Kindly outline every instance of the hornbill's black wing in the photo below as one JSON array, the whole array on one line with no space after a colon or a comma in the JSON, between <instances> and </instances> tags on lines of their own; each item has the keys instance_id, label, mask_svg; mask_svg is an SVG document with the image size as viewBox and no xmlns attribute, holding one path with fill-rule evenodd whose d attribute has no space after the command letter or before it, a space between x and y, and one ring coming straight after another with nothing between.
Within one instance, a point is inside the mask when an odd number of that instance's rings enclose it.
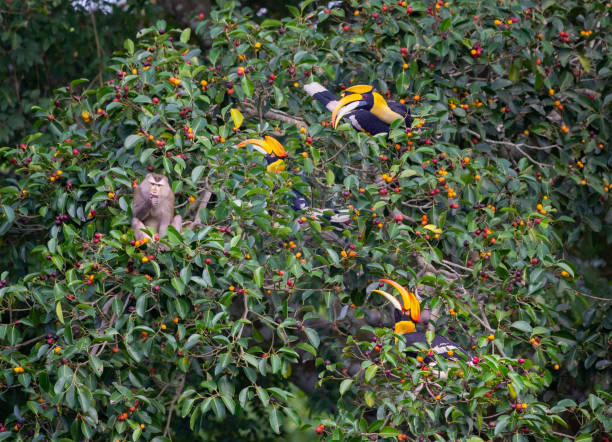
<instances>
[{"instance_id":1,"label":"hornbill's black wing","mask_svg":"<svg viewBox=\"0 0 612 442\"><path fill-rule=\"evenodd\" d=\"M430 346L428 346L425 332L405 333L403 336L408 347L413 346L417 343L421 343L432 350L434 353L447 359L456 359L458 358L466 360L464 358L470 354L457 344L444 336L436 335L433 340ZM428 363L434 361L433 357L425 357L425 362ZM410 356L417 356L417 352L413 351L409 351L406 353ZM447 352L452 351L452 356Z\"/></svg>"},{"instance_id":2,"label":"hornbill's black wing","mask_svg":"<svg viewBox=\"0 0 612 442\"><path fill-rule=\"evenodd\" d=\"M361 109L358 109L345 115L343 118L349 122L353 128L359 131L363 131L369 134L374 135L381 133L389 133L389 125L382 121L369 111Z\"/></svg>"},{"instance_id":3,"label":"hornbill's black wing","mask_svg":"<svg viewBox=\"0 0 612 442\"><path fill-rule=\"evenodd\" d=\"M376 134L382 132L388 132L389 127L385 123L381 121L367 110L356 110L345 115L344 119L348 121L354 129L367 132L371 134ZM305 91L316 100L330 112L334 111L340 99L322 85L316 82L312 82L304 86Z\"/></svg>"},{"instance_id":4,"label":"hornbill's black wing","mask_svg":"<svg viewBox=\"0 0 612 442\"><path fill-rule=\"evenodd\" d=\"M404 105L399 103L393 102L389 102L388 105L393 111L403 116L404 116L405 123L407 127L410 127L412 123L412 118L410 112L410 110Z\"/></svg>"}]
</instances>

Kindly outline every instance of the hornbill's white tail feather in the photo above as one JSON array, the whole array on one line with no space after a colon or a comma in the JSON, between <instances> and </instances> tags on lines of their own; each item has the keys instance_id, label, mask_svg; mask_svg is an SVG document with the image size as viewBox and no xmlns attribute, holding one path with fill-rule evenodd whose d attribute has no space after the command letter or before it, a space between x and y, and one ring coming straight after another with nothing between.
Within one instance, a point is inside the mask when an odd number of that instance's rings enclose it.
<instances>
[{"instance_id":1,"label":"hornbill's white tail feather","mask_svg":"<svg viewBox=\"0 0 612 442\"><path fill-rule=\"evenodd\" d=\"M331 92L319 83L313 82L308 84L304 85L304 89L308 94L314 98L331 112L335 109L338 103L339 99Z\"/></svg>"}]
</instances>

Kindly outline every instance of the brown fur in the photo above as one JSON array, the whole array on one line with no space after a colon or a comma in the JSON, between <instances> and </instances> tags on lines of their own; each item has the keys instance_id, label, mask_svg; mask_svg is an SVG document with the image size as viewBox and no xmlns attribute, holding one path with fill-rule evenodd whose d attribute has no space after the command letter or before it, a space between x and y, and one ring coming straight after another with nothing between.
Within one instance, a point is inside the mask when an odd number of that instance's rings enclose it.
<instances>
[{"instance_id":1,"label":"brown fur","mask_svg":"<svg viewBox=\"0 0 612 442\"><path fill-rule=\"evenodd\" d=\"M149 228L153 228L161 238L164 236L169 225L174 226L180 233L182 224L182 219L180 215L174 216L174 211L175 197L169 184L167 177L163 175L149 173L145 178L142 183L135 188L134 193L134 199L132 205L133 218L132 219L132 227L135 232L135 238L140 241L149 236L142 229ZM167 246L161 247L167 249Z\"/></svg>"}]
</instances>

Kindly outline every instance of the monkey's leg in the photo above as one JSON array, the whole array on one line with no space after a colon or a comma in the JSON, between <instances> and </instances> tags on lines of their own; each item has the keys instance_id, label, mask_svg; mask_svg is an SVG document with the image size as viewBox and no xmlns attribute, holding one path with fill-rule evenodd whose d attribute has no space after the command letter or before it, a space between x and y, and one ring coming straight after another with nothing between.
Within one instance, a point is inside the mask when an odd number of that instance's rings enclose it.
<instances>
[{"instance_id":1,"label":"monkey's leg","mask_svg":"<svg viewBox=\"0 0 612 442\"><path fill-rule=\"evenodd\" d=\"M132 229L134 230L135 234L135 236L134 234L136 240L143 241L145 237L151 239L146 233L142 231L142 229L146 229L147 227L142 221L137 218L133 217L135 218L132 218Z\"/></svg>"},{"instance_id":2,"label":"monkey's leg","mask_svg":"<svg viewBox=\"0 0 612 442\"><path fill-rule=\"evenodd\" d=\"M176 215L173 219L172 223L171 224L178 232L182 232L182 223L183 221L181 216L180 215Z\"/></svg>"},{"instance_id":3,"label":"monkey's leg","mask_svg":"<svg viewBox=\"0 0 612 442\"><path fill-rule=\"evenodd\" d=\"M170 223L162 222L160 225L159 236L162 237L166 235L168 225L172 225L177 231L181 232L182 226L182 218L180 215L176 215ZM160 250L167 251L171 248L164 244L160 244Z\"/></svg>"}]
</instances>

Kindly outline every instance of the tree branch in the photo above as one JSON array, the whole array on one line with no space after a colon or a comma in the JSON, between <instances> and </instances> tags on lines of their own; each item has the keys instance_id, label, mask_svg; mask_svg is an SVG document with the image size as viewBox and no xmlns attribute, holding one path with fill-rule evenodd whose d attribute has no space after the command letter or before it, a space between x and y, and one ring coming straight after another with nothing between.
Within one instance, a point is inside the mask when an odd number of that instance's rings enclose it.
<instances>
[{"instance_id":1,"label":"tree branch","mask_svg":"<svg viewBox=\"0 0 612 442\"><path fill-rule=\"evenodd\" d=\"M92 24L95 40L97 56L97 61L99 65L99 74L98 74L100 86L101 87L103 86L103 82L102 61L102 54L101 49L98 32L97 31L97 27L94 13L92 8L89 13Z\"/></svg>"},{"instance_id":2,"label":"tree branch","mask_svg":"<svg viewBox=\"0 0 612 442\"><path fill-rule=\"evenodd\" d=\"M486 138L482 138L481 135L474 131L467 129L466 132L472 135L476 136L486 142L497 145L502 145L510 147L515 148L533 163L541 167L552 167L549 164L541 163L534 159L521 148L525 148L537 150L549 150L553 148L560 148L560 146L555 144L547 146L538 146L530 145L523 143L514 143L507 141L502 141L494 140Z\"/></svg>"},{"instance_id":3,"label":"tree branch","mask_svg":"<svg viewBox=\"0 0 612 442\"><path fill-rule=\"evenodd\" d=\"M303 119L296 117L290 115L282 111L274 109L270 109L263 114L263 119L270 119L278 121L290 123L295 125L299 127L303 127L307 128L307 124ZM244 103L242 106L242 112L245 117L251 117L255 116L259 118L260 114L258 110L250 103Z\"/></svg>"},{"instance_id":4,"label":"tree branch","mask_svg":"<svg viewBox=\"0 0 612 442\"><path fill-rule=\"evenodd\" d=\"M166 424L163 435L165 437L167 437L169 433L173 413L175 404L182 392L185 384L186 378L186 374L179 375L179 384L177 388L174 396L170 404L170 407Z\"/></svg>"}]
</instances>

